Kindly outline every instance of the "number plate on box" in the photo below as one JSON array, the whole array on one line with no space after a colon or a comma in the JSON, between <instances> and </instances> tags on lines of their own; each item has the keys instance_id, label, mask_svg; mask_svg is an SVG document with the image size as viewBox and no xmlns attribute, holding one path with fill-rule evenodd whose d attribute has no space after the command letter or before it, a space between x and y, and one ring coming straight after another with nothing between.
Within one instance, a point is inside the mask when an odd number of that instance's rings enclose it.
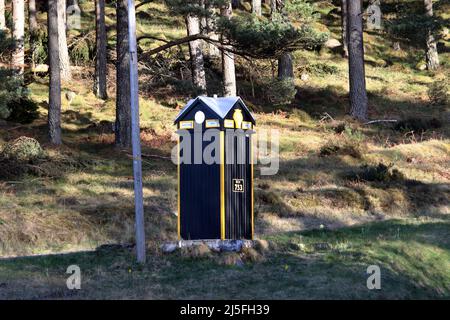
<instances>
[{"instance_id":1,"label":"number plate on box","mask_svg":"<svg viewBox=\"0 0 450 320\"><path fill-rule=\"evenodd\" d=\"M233 192L244 192L244 180L242 179L233 179Z\"/></svg>"}]
</instances>

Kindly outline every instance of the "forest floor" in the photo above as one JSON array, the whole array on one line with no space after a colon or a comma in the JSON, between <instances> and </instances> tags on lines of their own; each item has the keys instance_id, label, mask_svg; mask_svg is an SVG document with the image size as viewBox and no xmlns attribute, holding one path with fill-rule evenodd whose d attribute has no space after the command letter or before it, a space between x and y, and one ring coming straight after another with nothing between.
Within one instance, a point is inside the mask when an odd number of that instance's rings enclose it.
<instances>
[{"instance_id":1,"label":"forest floor","mask_svg":"<svg viewBox=\"0 0 450 320\"><path fill-rule=\"evenodd\" d=\"M0 127L0 146L20 136L31 136L41 142L51 160L49 174L24 176L0 180L0 298L63 299L106 298L230 299L401 298L450 298L450 131L448 106L433 105L427 93L430 84L450 70L449 53L441 54L442 70L437 74L416 70L418 60L407 47L395 52L391 43L378 34L365 34L370 118L406 121L404 127L386 123L363 125L348 120L347 63L338 53L297 51L295 57L298 94L292 105L275 107L251 95L244 77L240 79L241 94L255 113L258 129L277 129L280 134L280 170L275 176L260 176L259 165L255 167L256 238L269 241L270 249L244 261L243 265L228 264L226 258L217 254L207 254L197 257L176 253L164 256L158 248L162 242L176 239L176 217L177 189L176 166L167 158L175 144L173 119L188 98L169 85L155 89L142 78L140 104L144 163L144 204L148 254L148 262L144 267L134 264L133 250L118 246L100 247L105 244L130 244L134 238L134 219L132 165L129 152L119 151L113 147L114 135L112 129L115 113L114 74L110 74L110 98L105 101L96 99L92 93L91 68L74 67L74 80L64 85L63 90L77 93L71 104L63 97L62 123L64 145L56 150L46 143L46 120L48 92L48 78L38 78L29 86L32 97L40 106L40 118L29 125L8 124ZM183 24L166 15L164 7L157 3L149 5L165 19L152 20L153 15L146 16L138 28L141 32L179 36L184 34ZM66 286L67 266L77 264L82 270L82 291L69 291ZM368 290L366 285L368 265L380 265L382 276L381 290ZM338 38L338 20L329 27L332 37ZM299 76L306 71L309 77L304 82ZM380 163L390 167L384 171Z\"/></svg>"}]
</instances>

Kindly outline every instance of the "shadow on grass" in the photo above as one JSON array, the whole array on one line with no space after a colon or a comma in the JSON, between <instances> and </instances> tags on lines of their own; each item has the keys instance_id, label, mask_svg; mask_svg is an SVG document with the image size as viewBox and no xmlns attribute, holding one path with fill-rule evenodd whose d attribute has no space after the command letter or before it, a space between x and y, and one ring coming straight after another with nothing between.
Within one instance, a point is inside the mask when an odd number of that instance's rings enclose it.
<instances>
[{"instance_id":1,"label":"shadow on grass","mask_svg":"<svg viewBox=\"0 0 450 320\"><path fill-rule=\"evenodd\" d=\"M449 239L450 222L383 221L334 231L322 230L279 234L269 238L273 245L264 262L248 263L241 267L219 265L213 258L186 258L177 253L170 255L161 255L150 249L146 266L136 265L132 250L115 246L102 247L93 252L83 252L32 257L9 258L0 260L0 298L11 299L23 298L32 299L115 299L119 298L168 299L313 299L412 299L448 298L450 294L450 284L448 271ZM66 267L74 264L80 266L82 273L82 289L74 294L66 288ZM366 286L366 268L374 264L380 265L382 290L368 290ZM306 245L306 250L299 248L298 243ZM319 248L317 244L328 244Z\"/></svg>"},{"instance_id":2,"label":"shadow on grass","mask_svg":"<svg viewBox=\"0 0 450 320\"><path fill-rule=\"evenodd\" d=\"M424 216L450 220L450 216L440 209L448 206L448 200L450 196L450 185L446 183L425 183L409 179L403 176L395 177L395 180L378 181L378 176L374 176L372 181L366 181L359 178L357 182L354 177L363 176L365 171L360 164L349 164L340 157L332 156L324 158L316 155L310 155L303 158L281 161L279 165L280 169L278 175L267 177L261 177L257 183L255 192L256 202L255 207L257 212L273 212L281 217L312 221L314 225L331 225L335 227L345 226L347 218L362 219L360 221L385 219L394 216ZM296 201L309 208L319 210L325 206L337 209L333 217L320 218L307 215L290 204L291 201ZM300 187L294 190L287 191L276 187L286 182L297 182ZM332 181L335 186L331 188L325 183L325 187L321 187L320 177L327 177L327 181ZM353 212L364 212L365 216L360 217L350 214L346 214L346 207Z\"/></svg>"}]
</instances>

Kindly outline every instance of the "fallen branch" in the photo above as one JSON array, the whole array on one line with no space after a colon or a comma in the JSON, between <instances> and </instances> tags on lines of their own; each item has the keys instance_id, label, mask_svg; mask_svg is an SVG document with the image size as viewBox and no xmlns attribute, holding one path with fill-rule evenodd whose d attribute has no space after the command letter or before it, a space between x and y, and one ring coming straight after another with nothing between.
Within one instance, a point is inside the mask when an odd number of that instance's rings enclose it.
<instances>
[{"instance_id":1,"label":"fallen branch","mask_svg":"<svg viewBox=\"0 0 450 320\"><path fill-rule=\"evenodd\" d=\"M162 156L158 155L145 154L141 154L141 157L144 158L153 158L165 160L171 160L171 157ZM133 158L132 154L128 153L125 154L131 158Z\"/></svg>"},{"instance_id":2,"label":"fallen branch","mask_svg":"<svg viewBox=\"0 0 450 320\"><path fill-rule=\"evenodd\" d=\"M324 112L324 115L321 119L321 121L323 121L327 118L328 118L333 121L335 120L328 112Z\"/></svg>"},{"instance_id":3,"label":"fallen branch","mask_svg":"<svg viewBox=\"0 0 450 320\"><path fill-rule=\"evenodd\" d=\"M377 123L386 122L396 122L399 120L390 119L392 120L386 119L388 120L375 120L369 121L363 124L365 125Z\"/></svg>"}]
</instances>

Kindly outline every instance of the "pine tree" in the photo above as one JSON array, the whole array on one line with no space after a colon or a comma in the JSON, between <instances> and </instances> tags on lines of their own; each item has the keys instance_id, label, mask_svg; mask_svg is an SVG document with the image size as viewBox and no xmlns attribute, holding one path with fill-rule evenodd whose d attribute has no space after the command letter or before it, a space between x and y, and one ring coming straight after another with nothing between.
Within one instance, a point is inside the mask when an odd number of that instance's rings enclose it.
<instances>
[{"instance_id":1,"label":"pine tree","mask_svg":"<svg viewBox=\"0 0 450 320\"><path fill-rule=\"evenodd\" d=\"M5 0L0 0L0 30L2 30L6 29L5 11Z\"/></svg>"},{"instance_id":2,"label":"pine tree","mask_svg":"<svg viewBox=\"0 0 450 320\"><path fill-rule=\"evenodd\" d=\"M70 62L67 43L66 30L66 0L58 0L57 4L58 28L58 32L59 54L59 61L61 77L61 80L65 81L69 81L71 78Z\"/></svg>"},{"instance_id":3,"label":"pine tree","mask_svg":"<svg viewBox=\"0 0 450 320\"><path fill-rule=\"evenodd\" d=\"M116 112L115 135L115 145L120 148L131 148L131 117L130 92L130 61L128 35L128 21L127 0L117 0L116 5L116 10L117 22L116 26L117 36L116 50L117 54L116 71Z\"/></svg>"},{"instance_id":4,"label":"pine tree","mask_svg":"<svg viewBox=\"0 0 450 320\"><path fill-rule=\"evenodd\" d=\"M235 71L235 60L233 52L222 50L222 66L223 76L224 96L236 96L237 94L236 78ZM221 7L221 15L227 20L231 19L232 15L232 6L229 0L225 5Z\"/></svg>"},{"instance_id":5,"label":"pine tree","mask_svg":"<svg viewBox=\"0 0 450 320\"><path fill-rule=\"evenodd\" d=\"M367 106L368 102L367 99L365 73L364 58L363 35L362 6L360 1L348 1L348 20L349 70L350 94L350 114L355 118L362 121L367 120Z\"/></svg>"},{"instance_id":6,"label":"pine tree","mask_svg":"<svg viewBox=\"0 0 450 320\"><path fill-rule=\"evenodd\" d=\"M33 33L38 27L38 25L36 15L36 0L30 0L28 1L29 13L29 28L31 33Z\"/></svg>"},{"instance_id":7,"label":"pine tree","mask_svg":"<svg viewBox=\"0 0 450 320\"><path fill-rule=\"evenodd\" d=\"M261 16L262 14L262 1L260 0L252 0L252 13L258 15L256 16Z\"/></svg>"},{"instance_id":8,"label":"pine tree","mask_svg":"<svg viewBox=\"0 0 450 320\"><path fill-rule=\"evenodd\" d=\"M105 0L96 0L96 54L95 75L94 82L93 91L96 96L101 99L107 99L107 43L107 39L105 23Z\"/></svg>"},{"instance_id":9,"label":"pine tree","mask_svg":"<svg viewBox=\"0 0 450 320\"><path fill-rule=\"evenodd\" d=\"M189 48L191 64L191 71L192 75L193 83L196 88L200 90L200 94L206 94L206 79L204 65L203 48L201 40L195 40L189 42ZM186 21L187 32L188 36L200 34L200 20L198 16L192 13L188 13L185 19Z\"/></svg>"},{"instance_id":10,"label":"pine tree","mask_svg":"<svg viewBox=\"0 0 450 320\"><path fill-rule=\"evenodd\" d=\"M59 0L48 0L48 44L49 66L50 71L49 94L48 125L48 132L50 143L57 145L61 145L61 80L59 54L59 39L58 4Z\"/></svg>"},{"instance_id":11,"label":"pine tree","mask_svg":"<svg viewBox=\"0 0 450 320\"><path fill-rule=\"evenodd\" d=\"M439 66L439 58L437 48L437 44L433 32L429 26L426 32L426 54L427 70L436 70ZM424 0L425 11L425 15L430 21L433 17L433 0Z\"/></svg>"},{"instance_id":12,"label":"pine tree","mask_svg":"<svg viewBox=\"0 0 450 320\"><path fill-rule=\"evenodd\" d=\"M12 65L15 70L17 70L18 75L22 75L24 71L24 66L25 62L24 59L25 55L24 52L25 20L25 7L24 0L13 0L12 4L13 6L13 35L15 46L12 58Z\"/></svg>"},{"instance_id":13,"label":"pine tree","mask_svg":"<svg viewBox=\"0 0 450 320\"><path fill-rule=\"evenodd\" d=\"M349 0L341 0L341 37L343 49L343 55L344 57L348 57L348 48L347 29L348 18L347 15L347 1Z\"/></svg>"}]
</instances>

